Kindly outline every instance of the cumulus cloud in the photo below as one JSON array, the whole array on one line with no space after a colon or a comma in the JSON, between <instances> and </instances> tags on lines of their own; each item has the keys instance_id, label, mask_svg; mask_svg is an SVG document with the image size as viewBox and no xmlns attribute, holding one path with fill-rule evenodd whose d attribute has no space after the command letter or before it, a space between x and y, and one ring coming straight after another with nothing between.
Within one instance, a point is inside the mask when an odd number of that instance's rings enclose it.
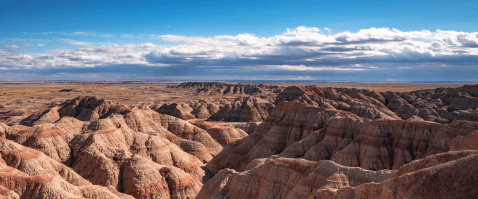
<instances>
[{"instance_id":1,"label":"cumulus cloud","mask_svg":"<svg viewBox=\"0 0 478 199\"><path fill-rule=\"evenodd\" d=\"M162 47L148 43L147 44L133 45L117 45L119 44L96 46L83 46L77 49L72 50L66 49L59 49L49 50L48 53L42 54L26 55L10 51L0 50L0 68L16 70L23 69L31 69L34 68L43 69L76 68L91 68L99 66L114 65L138 65L151 67L152 66L164 66L164 64L157 63L153 64L147 62L144 56L149 51L142 51L145 50L151 50Z\"/></svg>"},{"instance_id":2,"label":"cumulus cloud","mask_svg":"<svg viewBox=\"0 0 478 199\"><path fill-rule=\"evenodd\" d=\"M284 33L269 37L262 37L249 33L234 35L219 35L212 37L188 37L177 35L167 35L157 36L159 40L177 43L169 47L149 43L133 45L110 45L94 46L90 43L66 39L59 39L74 45L82 46L74 50L58 49L49 51L45 54L29 55L24 55L8 51L0 51L0 68L89 68L109 66L162 67L161 75L184 76L184 72L193 75L197 73L212 73L218 75L231 75L239 73L244 76L251 75L266 75L271 72L277 75L287 75L292 73L296 76L302 76L309 73L316 74L332 73L345 74L364 73L368 71L388 70L392 76L400 74L389 70L410 71L415 69L430 70L451 70L459 66L471 70L478 60L478 32L436 31L423 30L419 31L403 31L387 28L376 28L364 29L357 32L348 31L330 34L330 29L326 28L306 27L300 26L294 29L287 29ZM132 35L121 35L125 37L132 37Z\"/></svg>"},{"instance_id":3,"label":"cumulus cloud","mask_svg":"<svg viewBox=\"0 0 478 199\"><path fill-rule=\"evenodd\" d=\"M38 44L39 47L45 46L45 44Z\"/></svg>"},{"instance_id":4,"label":"cumulus cloud","mask_svg":"<svg viewBox=\"0 0 478 199\"><path fill-rule=\"evenodd\" d=\"M461 58L466 57L466 60L476 60L478 42L477 33L470 33L438 30L434 32L426 30L404 32L396 29L382 28L376 28L364 29L354 33L348 31L330 35L325 34L318 28L300 26L296 29L288 30L283 34L266 38L248 34L240 34L235 36L227 35L216 36L211 38L195 37L188 37L173 35L167 35L159 36L158 39L165 41L182 43L179 45L152 52L145 57L150 61L160 63L174 61L178 64L185 64L232 65L293 65L326 66L332 63L338 66L344 66L368 63L392 63L396 62L409 63L446 62L456 62L465 61Z\"/></svg>"}]
</instances>

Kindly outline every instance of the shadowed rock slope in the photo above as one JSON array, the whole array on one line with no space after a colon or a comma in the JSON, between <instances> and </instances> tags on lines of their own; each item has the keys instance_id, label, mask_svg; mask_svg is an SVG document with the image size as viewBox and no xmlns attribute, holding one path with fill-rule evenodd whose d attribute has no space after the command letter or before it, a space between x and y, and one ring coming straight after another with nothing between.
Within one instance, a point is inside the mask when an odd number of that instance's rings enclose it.
<instances>
[{"instance_id":1,"label":"shadowed rock slope","mask_svg":"<svg viewBox=\"0 0 478 199\"><path fill-rule=\"evenodd\" d=\"M384 118L391 118L416 121L431 121L441 123L449 123L456 120L478 121L478 85L467 85L457 88L442 88L421 90L410 92L376 92L363 89L345 88L321 88L313 86L303 87L289 87L279 94L274 103L277 104L284 101L291 101L295 99L302 99L312 104L316 104L326 107L333 107L340 110L348 111L362 117L366 117L371 119Z\"/></svg>"},{"instance_id":2,"label":"shadowed rock slope","mask_svg":"<svg viewBox=\"0 0 478 199\"><path fill-rule=\"evenodd\" d=\"M247 137L225 146L222 152L206 165L216 176L206 183L197 198L370 198L473 198L476 191L473 187L478 185L475 172L478 167L477 154L478 141L477 137L478 123L472 119L466 120L455 118L447 122L432 122L421 119L412 120L403 117L400 111L391 108L389 97L390 93L376 93L364 90L309 87L289 87L277 96L274 108L267 119L263 122ZM471 92L463 87L451 92ZM450 175L454 172L459 172L456 177ZM454 102L449 104L450 107L456 106ZM434 185L435 180L441 182Z\"/></svg>"},{"instance_id":3,"label":"shadowed rock slope","mask_svg":"<svg viewBox=\"0 0 478 199\"><path fill-rule=\"evenodd\" d=\"M279 103L271 114L271 116L255 129L254 133L232 146L228 146L206 166L214 173L224 168L232 168L242 172L247 164L256 158L266 158L272 155L280 155L281 157L302 158L309 160L331 160L345 166L355 166L373 170L388 169L397 169L401 166L413 160L450 150L450 144L453 139L462 139L478 130L478 122L458 120L448 124L443 124L428 122L415 122L399 120L371 120L341 110L313 107L298 101Z\"/></svg>"},{"instance_id":4,"label":"shadowed rock slope","mask_svg":"<svg viewBox=\"0 0 478 199\"><path fill-rule=\"evenodd\" d=\"M219 121L238 122L261 122L268 117L274 106L272 98L266 98L264 99L256 97L242 97L234 99L211 99L190 101L186 103L175 103L151 106L151 109L156 110L158 113L171 115L184 120L195 119L207 119Z\"/></svg>"},{"instance_id":5,"label":"shadowed rock slope","mask_svg":"<svg viewBox=\"0 0 478 199\"><path fill-rule=\"evenodd\" d=\"M247 171L237 172L231 169L223 169L204 185L197 198L288 198L292 199L301 198L345 199L366 198L375 198L379 199L386 198L396 199L401 198L475 198L478 193L476 187L478 183L478 151L462 151L458 152L447 152L429 156L423 159L417 160L402 166L397 170L386 170L374 171L353 167L342 166L329 160L311 161L299 159L271 157L265 160L257 159Z\"/></svg>"},{"instance_id":6,"label":"shadowed rock slope","mask_svg":"<svg viewBox=\"0 0 478 199\"><path fill-rule=\"evenodd\" d=\"M34 114L15 114L0 124L0 195L6 198L297 198L476 198L478 182L478 121L474 116L478 105L478 86L467 85L459 88L424 90L406 93L394 92L378 92L354 89L307 87L288 87L274 98L245 96L239 98L211 99L134 108L94 97L79 97ZM181 84L184 89L208 89L201 91L215 94L248 95L259 87L264 92L274 92L269 87L237 85L233 87L219 83ZM224 121L203 121L207 119Z\"/></svg>"},{"instance_id":7,"label":"shadowed rock slope","mask_svg":"<svg viewBox=\"0 0 478 199\"><path fill-rule=\"evenodd\" d=\"M266 120L255 129L254 133L232 146L228 146L206 166L214 173L224 168L232 168L242 172L248 163L257 158L264 158L278 154L283 157L302 158L310 160L330 160L346 166L357 166L366 169L378 170L383 169L397 169L408 162L434 154L450 150L450 140L457 139L463 139L463 136L470 136L478 127L478 122L462 120L457 120L449 124L444 124L422 121L403 121L376 99L358 93L350 94L341 94L329 89L305 87L289 87L279 94L276 101L277 105Z\"/></svg>"},{"instance_id":8,"label":"shadowed rock slope","mask_svg":"<svg viewBox=\"0 0 478 199\"><path fill-rule=\"evenodd\" d=\"M174 88L191 89L195 90L197 93L212 94L210 95L219 94L225 94L223 95L232 94L249 94L247 95L266 93L280 93L283 88L279 86L274 85L256 84L245 84L237 83L239 84L234 84L219 82L186 82L176 86L170 86Z\"/></svg>"}]
</instances>

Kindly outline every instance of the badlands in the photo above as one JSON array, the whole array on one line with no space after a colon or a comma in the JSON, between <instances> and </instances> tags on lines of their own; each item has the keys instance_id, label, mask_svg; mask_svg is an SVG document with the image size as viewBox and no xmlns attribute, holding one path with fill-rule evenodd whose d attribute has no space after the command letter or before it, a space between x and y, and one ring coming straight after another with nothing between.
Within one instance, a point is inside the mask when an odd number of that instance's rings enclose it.
<instances>
[{"instance_id":1,"label":"badlands","mask_svg":"<svg viewBox=\"0 0 478 199\"><path fill-rule=\"evenodd\" d=\"M249 84L216 82L0 82L0 197L5 198L155 198L320 198L343 199L375 198L478 198L478 85L448 84L274 84Z\"/></svg>"}]
</instances>

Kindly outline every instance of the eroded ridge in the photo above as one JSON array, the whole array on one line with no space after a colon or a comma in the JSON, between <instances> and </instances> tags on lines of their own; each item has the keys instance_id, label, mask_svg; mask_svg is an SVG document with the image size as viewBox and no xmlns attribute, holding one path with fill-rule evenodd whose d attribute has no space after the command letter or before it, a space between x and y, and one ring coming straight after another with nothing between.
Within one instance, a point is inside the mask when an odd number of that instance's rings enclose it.
<instances>
[{"instance_id":1,"label":"eroded ridge","mask_svg":"<svg viewBox=\"0 0 478 199\"><path fill-rule=\"evenodd\" d=\"M218 143L204 130L180 119L167 115L163 115L151 110L145 110L133 108L92 97L80 97L66 102L59 107L55 107L41 113L30 116L18 125L9 126L1 124L1 131L4 143L4 148L13 145L19 148L2 154L9 166L14 165L21 168L27 167L35 171L46 165L54 165L48 171L27 173L33 176L44 174L48 177L62 177L74 185L100 185L97 187L106 187L107 193L133 198L194 198L207 178L204 165L222 150L222 146ZM4 192L11 195L9 189L23 198L37 198L43 195L28 195L5 186ZM46 120L44 115L54 113L58 118ZM75 198L74 192L64 198ZM58 175L49 174L49 171L56 171ZM46 178L40 183L46 183L51 178ZM67 193L72 190L68 190L59 190ZM78 198L88 197L79 195Z\"/></svg>"},{"instance_id":2,"label":"eroded ridge","mask_svg":"<svg viewBox=\"0 0 478 199\"><path fill-rule=\"evenodd\" d=\"M376 92L362 89L324 88L313 86L292 86L287 88L203 83L199 84L182 84L176 88L228 96L223 99L213 98L163 104L147 103L129 106L94 97L83 96L52 105L48 109L33 113L26 111L8 118L0 122L0 196L7 198L333 198L473 198L477 195L478 177L478 121L474 115L478 106L478 85L467 85L459 88L435 89L410 92ZM265 97L258 94L280 92L274 97Z\"/></svg>"}]
</instances>

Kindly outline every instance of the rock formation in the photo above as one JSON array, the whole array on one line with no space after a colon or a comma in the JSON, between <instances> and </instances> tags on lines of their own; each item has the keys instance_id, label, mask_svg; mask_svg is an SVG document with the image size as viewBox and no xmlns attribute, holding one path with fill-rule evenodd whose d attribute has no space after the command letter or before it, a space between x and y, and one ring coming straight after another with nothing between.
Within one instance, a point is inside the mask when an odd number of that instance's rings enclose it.
<instances>
[{"instance_id":1,"label":"rock formation","mask_svg":"<svg viewBox=\"0 0 478 199\"><path fill-rule=\"evenodd\" d=\"M8 198L99 198L103 198L107 199L112 198L134 198L120 193L111 188L93 185L74 172L73 170L50 158L41 152L27 147L22 146L12 141L0 138L0 188L2 195Z\"/></svg>"},{"instance_id":2,"label":"rock formation","mask_svg":"<svg viewBox=\"0 0 478 199\"><path fill-rule=\"evenodd\" d=\"M469 136L473 131L478 130L478 122L472 122L460 120L447 124L443 124L427 122L414 122L399 120L371 120L367 118L362 118L352 113L330 108L311 107L306 103L297 101L279 103L269 117L248 137L244 139L240 145L235 146L232 151L223 150L224 154L220 154L206 166L214 173L224 168L232 168L242 172L248 163L256 159L278 154L282 157L303 158L316 161L321 160L331 160L345 166L355 166L373 170L390 169L397 169L401 166L413 160L450 150L450 141L459 136Z\"/></svg>"},{"instance_id":3,"label":"rock formation","mask_svg":"<svg viewBox=\"0 0 478 199\"><path fill-rule=\"evenodd\" d=\"M163 114L167 114L184 120L194 119L198 118L198 116L192 114L193 110L189 105L182 103L173 103L168 105L164 103L161 107L156 110L159 113ZM206 118L210 117L210 115L208 111L207 111L200 114L199 113L199 117L204 116L206 116Z\"/></svg>"},{"instance_id":4,"label":"rock formation","mask_svg":"<svg viewBox=\"0 0 478 199\"><path fill-rule=\"evenodd\" d=\"M278 104L281 102L292 101L296 99L312 106L320 107L345 111L352 113L358 116L373 119L385 119L389 120L394 119L400 119L395 113L388 109L386 105L381 102L383 100L379 94L365 90L351 89L344 89L322 88L312 86L308 87L299 87L291 86L286 89L277 96L274 104Z\"/></svg>"},{"instance_id":5,"label":"rock formation","mask_svg":"<svg viewBox=\"0 0 478 199\"><path fill-rule=\"evenodd\" d=\"M11 141L5 141L31 153L40 153L38 161L51 161L47 164L56 163L52 167L56 168L61 165L63 170L67 169L71 174L62 171L59 173L69 178L80 179L87 183L108 187L109 192L127 197L142 198L177 198L194 197L199 192L203 181L207 180L204 164L221 151L222 147L204 130L180 119L167 115L163 115L151 110L143 110L136 108L131 108L104 100L91 97L81 97L64 103L61 107L56 107L38 114L32 115L23 120L23 124L9 127L0 123L0 134ZM22 198L28 198L17 191L12 190ZM71 193L67 198L76 198ZM44 162L33 162L43 166ZM58 119L49 115L59 116Z\"/></svg>"},{"instance_id":6,"label":"rock formation","mask_svg":"<svg viewBox=\"0 0 478 199\"><path fill-rule=\"evenodd\" d=\"M218 94L247 94L249 95L263 93L267 92L278 93L282 91L282 87L277 86L273 85L255 84L233 84L218 82L186 82L176 86L170 86L176 88L190 89L194 89L197 93Z\"/></svg>"},{"instance_id":7,"label":"rock formation","mask_svg":"<svg viewBox=\"0 0 478 199\"><path fill-rule=\"evenodd\" d=\"M404 165L397 170L384 170L376 171L366 170L356 167L343 166L328 160L314 161L309 161L302 159L271 157L265 160L256 159L247 171L237 172L231 169L223 169L204 185L197 198L305 198L319 198L342 199L369 198L474 198L478 192L475 188L478 184L478 151L462 151L458 152L450 152L433 155Z\"/></svg>"},{"instance_id":8,"label":"rock formation","mask_svg":"<svg viewBox=\"0 0 478 199\"><path fill-rule=\"evenodd\" d=\"M272 110L274 105L265 100L258 98L246 97L248 98L239 99L235 101L230 104L228 104L223 107L217 112L210 117L210 119L219 121L242 122L261 122L267 118Z\"/></svg>"},{"instance_id":9,"label":"rock formation","mask_svg":"<svg viewBox=\"0 0 478 199\"><path fill-rule=\"evenodd\" d=\"M10 131L10 127L6 125L5 124L0 122L0 138L6 138L6 134L7 136L9 129Z\"/></svg>"},{"instance_id":10,"label":"rock formation","mask_svg":"<svg viewBox=\"0 0 478 199\"><path fill-rule=\"evenodd\" d=\"M467 85L459 88L435 89L406 92L376 92L362 89L324 88L313 86L293 86L285 88L263 85L250 85L202 82L182 84L174 88L192 90L196 93L217 96L183 103L149 104L128 106L95 97L80 97L57 104L51 104L47 109L34 113L27 111L9 111L9 117L0 123L0 197L5 198L302 198L331 198L335 199L374 198L475 198L478 193L478 116L478 85ZM265 96L278 91L282 91L275 97Z\"/></svg>"},{"instance_id":11,"label":"rock formation","mask_svg":"<svg viewBox=\"0 0 478 199\"><path fill-rule=\"evenodd\" d=\"M263 99L256 97L247 97L243 98L242 97L231 100L200 100L190 101L186 103L178 103L164 104L158 107L158 105L153 106L152 109L162 114L167 114L184 120L197 119L207 119L219 121L238 122L261 122L268 117L274 106L271 101L271 99Z\"/></svg>"},{"instance_id":12,"label":"rock formation","mask_svg":"<svg viewBox=\"0 0 478 199\"><path fill-rule=\"evenodd\" d=\"M196 121L192 123L205 130L214 139L224 147L224 146L228 145L233 144L237 141L242 139L248 136L248 135L245 131L240 128L236 128L234 125L221 123L205 122L204 121L200 122Z\"/></svg>"}]
</instances>

